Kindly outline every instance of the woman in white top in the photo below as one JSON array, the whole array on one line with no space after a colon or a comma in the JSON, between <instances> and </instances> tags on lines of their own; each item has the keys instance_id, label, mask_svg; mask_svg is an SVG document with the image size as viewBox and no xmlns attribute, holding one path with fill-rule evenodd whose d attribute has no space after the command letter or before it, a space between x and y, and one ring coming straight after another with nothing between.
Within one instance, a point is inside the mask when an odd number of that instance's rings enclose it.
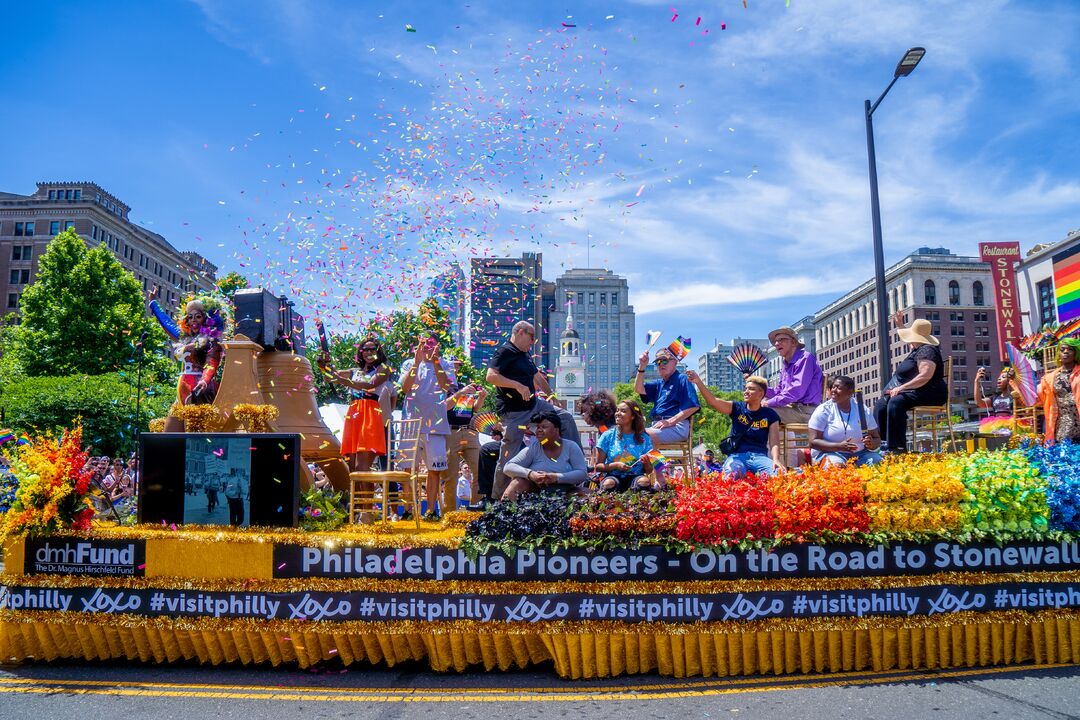
<instances>
[{"instance_id":1,"label":"woman in white top","mask_svg":"<svg viewBox=\"0 0 1080 720\"><path fill-rule=\"evenodd\" d=\"M856 466L875 465L882 461L882 457L876 450L880 447L881 438L874 416L852 399L855 388L855 382L848 376L837 376L831 383L829 394L830 398L815 409L808 423L812 459L815 463L843 465L853 459Z\"/></svg>"}]
</instances>

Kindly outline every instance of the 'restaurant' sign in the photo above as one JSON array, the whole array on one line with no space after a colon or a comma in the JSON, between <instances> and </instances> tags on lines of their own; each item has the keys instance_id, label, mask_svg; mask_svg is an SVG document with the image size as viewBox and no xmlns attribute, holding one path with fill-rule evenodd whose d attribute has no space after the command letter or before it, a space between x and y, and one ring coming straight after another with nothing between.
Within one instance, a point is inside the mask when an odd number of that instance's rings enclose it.
<instances>
[{"instance_id":1,"label":"'restaurant' sign","mask_svg":"<svg viewBox=\"0 0 1080 720\"><path fill-rule=\"evenodd\" d=\"M1022 335L1022 329L1016 281L1015 264L1021 260L1019 242L984 242L979 244L981 260L991 266L994 286L1000 357L1004 361L1008 357L1004 347L1006 342L1017 346Z\"/></svg>"}]
</instances>

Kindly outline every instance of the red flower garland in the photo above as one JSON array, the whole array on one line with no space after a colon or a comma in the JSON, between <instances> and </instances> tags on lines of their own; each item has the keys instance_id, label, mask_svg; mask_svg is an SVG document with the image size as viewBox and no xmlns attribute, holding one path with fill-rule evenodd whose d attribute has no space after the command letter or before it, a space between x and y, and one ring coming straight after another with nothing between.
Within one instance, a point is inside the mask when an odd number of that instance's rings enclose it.
<instances>
[{"instance_id":1,"label":"red flower garland","mask_svg":"<svg viewBox=\"0 0 1080 720\"><path fill-rule=\"evenodd\" d=\"M693 486L680 486L677 491L676 508L677 523L675 533L677 538L688 542L717 545L721 542L773 538L776 528L775 502L764 482L752 475L733 482L725 478L719 472L700 476Z\"/></svg>"}]
</instances>

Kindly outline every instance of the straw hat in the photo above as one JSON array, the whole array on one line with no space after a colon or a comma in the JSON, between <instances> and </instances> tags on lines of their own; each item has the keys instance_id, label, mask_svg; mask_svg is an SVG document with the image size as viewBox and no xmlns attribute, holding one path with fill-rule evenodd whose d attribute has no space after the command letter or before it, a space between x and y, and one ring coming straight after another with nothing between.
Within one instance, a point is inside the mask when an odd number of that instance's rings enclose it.
<instances>
[{"instance_id":1,"label":"straw hat","mask_svg":"<svg viewBox=\"0 0 1080 720\"><path fill-rule=\"evenodd\" d=\"M939 346L939 340L931 334L932 325L929 320L919 318L913 321L910 327L898 329L898 334L901 340L907 343L921 343L935 346Z\"/></svg>"},{"instance_id":2,"label":"straw hat","mask_svg":"<svg viewBox=\"0 0 1080 720\"><path fill-rule=\"evenodd\" d=\"M774 343L776 338L782 336L786 336L790 338L801 347L806 346L799 339L793 328L788 326L784 326L771 331L768 335L769 342Z\"/></svg>"}]
</instances>

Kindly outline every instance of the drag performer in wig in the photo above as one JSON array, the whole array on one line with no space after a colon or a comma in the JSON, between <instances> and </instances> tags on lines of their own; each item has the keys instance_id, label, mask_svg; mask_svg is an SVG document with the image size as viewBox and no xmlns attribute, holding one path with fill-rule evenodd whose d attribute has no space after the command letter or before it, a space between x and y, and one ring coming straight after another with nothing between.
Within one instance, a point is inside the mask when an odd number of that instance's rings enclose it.
<instances>
[{"instance_id":1,"label":"drag performer in wig","mask_svg":"<svg viewBox=\"0 0 1080 720\"><path fill-rule=\"evenodd\" d=\"M151 311L173 342L174 353L181 364L181 372L177 388L178 404L212 404L217 389L214 377L224 354L222 340L232 335L233 327L232 310L227 299L207 294L189 297L175 320L157 303L158 288L155 284L149 296Z\"/></svg>"}]
</instances>

